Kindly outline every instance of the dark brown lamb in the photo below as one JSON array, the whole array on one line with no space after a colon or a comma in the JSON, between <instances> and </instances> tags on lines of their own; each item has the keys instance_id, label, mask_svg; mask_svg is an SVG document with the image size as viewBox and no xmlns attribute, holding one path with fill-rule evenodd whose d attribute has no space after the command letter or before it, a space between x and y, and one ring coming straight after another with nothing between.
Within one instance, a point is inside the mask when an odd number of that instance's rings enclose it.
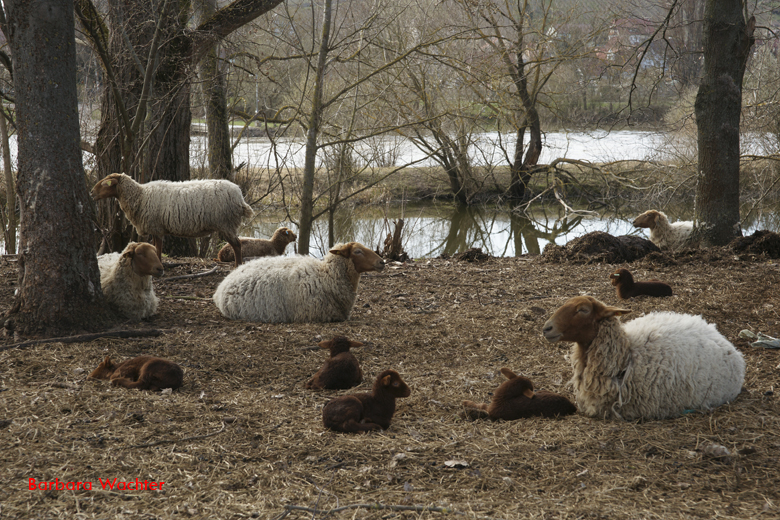
<instances>
[{"instance_id":1,"label":"dark brown lamb","mask_svg":"<svg viewBox=\"0 0 780 520\"><path fill-rule=\"evenodd\" d=\"M146 355L142 355L128 360L118 365L114 364L108 355L90 375L89 378L110 380L113 386L121 386L125 388L158 391L166 388L177 389L183 385L183 370L175 363L164 359Z\"/></svg>"},{"instance_id":2,"label":"dark brown lamb","mask_svg":"<svg viewBox=\"0 0 780 520\"><path fill-rule=\"evenodd\" d=\"M654 297L664 297L673 295L672 289L668 284L655 280L651 280L643 282L635 282L631 273L626 269L620 268L610 275L610 280L613 286L615 286L618 298L622 299L626 299L642 295Z\"/></svg>"},{"instance_id":3,"label":"dark brown lamb","mask_svg":"<svg viewBox=\"0 0 780 520\"><path fill-rule=\"evenodd\" d=\"M359 385L362 381L362 373L357 358L350 352L350 348L362 347L362 343L350 340L343 336L336 336L330 340L318 342L319 347L330 350L330 356L316 374L305 384L305 388L317 390L326 389L347 389Z\"/></svg>"},{"instance_id":4,"label":"dark brown lamb","mask_svg":"<svg viewBox=\"0 0 780 520\"><path fill-rule=\"evenodd\" d=\"M323 409L323 423L326 428L342 432L365 432L388 428L395 411L395 398L409 397L411 391L407 384L402 380L400 375L394 370L386 370L377 377L371 393L364 393L342 396L329 401Z\"/></svg>"},{"instance_id":5,"label":"dark brown lamb","mask_svg":"<svg viewBox=\"0 0 780 520\"><path fill-rule=\"evenodd\" d=\"M495 392L490 404L482 404L464 400L463 405L468 411L487 412L487 417L492 420L514 420L539 416L548 418L568 415L576 413L577 407L567 398L558 394L546 391L534 392L533 383L527 378L517 375L508 368L501 368L501 372L507 379Z\"/></svg>"},{"instance_id":6,"label":"dark brown lamb","mask_svg":"<svg viewBox=\"0 0 780 520\"><path fill-rule=\"evenodd\" d=\"M283 254L288 244L292 243L297 239L297 235L291 230L286 227L281 227L276 230L270 240L266 239L245 237L239 237L242 249L243 258L271 256L279 256ZM235 258L233 248L229 243L221 248L217 255L218 262L233 262Z\"/></svg>"}]
</instances>

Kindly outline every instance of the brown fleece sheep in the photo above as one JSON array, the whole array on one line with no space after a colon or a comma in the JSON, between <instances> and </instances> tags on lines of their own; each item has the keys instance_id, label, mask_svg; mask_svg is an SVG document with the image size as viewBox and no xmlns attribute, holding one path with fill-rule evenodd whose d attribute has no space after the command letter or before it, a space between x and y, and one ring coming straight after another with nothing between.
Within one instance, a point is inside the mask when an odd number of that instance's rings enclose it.
<instances>
[{"instance_id":1,"label":"brown fleece sheep","mask_svg":"<svg viewBox=\"0 0 780 520\"><path fill-rule=\"evenodd\" d=\"M501 368L501 373L508 378L495 392L490 404L479 404L472 401L463 401L463 406L468 409L487 412L487 417L492 420L513 420L538 416L545 417L554 417L575 414L578 408L565 397L551 392L543 391L534 392L532 383L529 379L517 375L507 368Z\"/></svg>"},{"instance_id":2,"label":"brown fleece sheep","mask_svg":"<svg viewBox=\"0 0 780 520\"><path fill-rule=\"evenodd\" d=\"M89 378L110 380L113 386L121 386L125 388L157 391L167 388L176 389L182 386L183 380L183 370L175 363L164 359L146 355L142 355L125 361L119 365L115 365L108 356L98 366L90 375Z\"/></svg>"},{"instance_id":3,"label":"brown fleece sheep","mask_svg":"<svg viewBox=\"0 0 780 520\"><path fill-rule=\"evenodd\" d=\"M617 296L621 299L626 299L642 295L654 297L664 297L673 295L672 289L668 284L655 280L651 280L643 282L635 282L631 273L624 268L620 268L610 275L610 280L613 286L615 286Z\"/></svg>"},{"instance_id":4,"label":"brown fleece sheep","mask_svg":"<svg viewBox=\"0 0 780 520\"><path fill-rule=\"evenodd\" d=\"M267 239L244 237L239 237L242 249L242 256L245 258L254 257L279 256L283 254L288 244L294 242L297 238L296 234L291 230L286 227L281 227L275 231L271 239ZM235 258L232 246L228 243L218 252L217 259L221 262L233 262Z\"/></svg>"},{"instance_id":5,"label":"brown fleece sheep","mask_svg":"<svg viewBox=\"0 0 780 520\"><path fill-rule=\"evenodd\" d=\"M322 341L318 343L319 347L330 350L330 356L316 374L305 384L305 388L317 390L326 389L347 389L356 386L362 382L362 372L355 356L350 352L350 348L361 347L362 343L350 340L343 336L336 336L328 341Z\"/></svg>"},{"instance_id":6,"label":"brown fleece sheep","mask_svg":"<svg viewBox=\"0 0 780 520\"><path fill-rule=\"evenodd\" d=\"M365 432L388 428L395 411L395 398L409 397L411 390L395 370L385 370L376 379L372 392L341 396L328 402L323 409L323 423L326 428L342 432Z\"/></svg>"}]
</instances>

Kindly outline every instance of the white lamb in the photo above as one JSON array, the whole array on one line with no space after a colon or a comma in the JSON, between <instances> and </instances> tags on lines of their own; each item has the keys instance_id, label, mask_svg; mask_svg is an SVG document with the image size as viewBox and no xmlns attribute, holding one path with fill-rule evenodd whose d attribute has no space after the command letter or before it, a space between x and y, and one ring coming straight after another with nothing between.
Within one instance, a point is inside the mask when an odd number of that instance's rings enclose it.
<instances>
[{"instance_id":1,"label":"white lamb","mask_svg":"<svg viewBox=\"0 0 780 520\"><path fill-rule=\"evenodd\" d=\"M711 325L698 316L666 312L652 313L622 325L618 317L631 311L608 306L590 296L578 296L567 301L544 325L543 334L549 342L566 341L574 342L571 359L574 372L572 382L579 410L588 416L629 420L655 420L679 416L687 410L709 410L735 399L740 392L745 374L745 363L741 353Z\"/></svg>"},{"instance_id":2,"label":"white lamb","mask_svg":"<svg viewBox=\"0 0 780 520\"><path fill-rule=\"evenodd\" d=\"M648 210L634 219L633 225L637 227L650 229L650 241L663 250L675 251L685 247L695 245L692 241L693 221L682 221L670 223L666 215L662 212L655 210Z\"/></svg>"},{"instance_id":3,"label":"white lamb","mask_svg":"<svg viewBox=\"0 0 780 520\"><path fill-rule=\"evenodd\" d=\"M163 266L158 257L155 249L151 244L130 242L122 253L113 253L97 256L100 273L100 281L104 296L109 304L113 306L119 313L133 320L139 320L155 314L158 304L151 280L152 276L158 277L163 275Z\"/></svg>"},{"instance_id":4,"label":"white lamb","mask_svg":"<svg viewBox=\"0 0 780 520\"><path fill-rule=\"evenodd\" d=\"M163 235L170 235L192 238L205 236L217 231L220 238L231 244L235 252L235 266L240 265L242 260L241 247L237 232L243 218L250 218L254 213L250 206L245 203L240 188L228 180L201 180L177 182L157 181L140 184L123 173L113 173L100 181L91 189L94 201L116 196L122 210L140 235L151 235L159 258L161 258Z\"/></svg>"},{"instance_id":5,"label":"white lamb","mask_svg":"<svg viewBox=\"0 0 780 520\"><path fill-rule=\"evenodd\" d=\"M304 256L286 257L266 257L253 260L234 270L219 285L213 297L215 303L224 316L228 318L267 323L344 321L349 318L355 300L361 273L369 271L380 271L385 267L382 258L368 248L356 242L334 246L322 260Z\"/></svg>"},{"instance_id":6,"label":"white lamb","mask_svg":"<svg viewBox=\"0 0 780 520\"><path fill-rule=\"evenodd\" d=\"M253 257L278 256L283 254L288 244L293 242L297 239L297 235L291 230L286 227L281 227L276 230L270 240L268 239L245 237L239 237L242 248L242 256L245 258ZM223 262L234 261L234 256L232 246L227 243L217 254L218 261Z\"/></svg>"}]
</instances>

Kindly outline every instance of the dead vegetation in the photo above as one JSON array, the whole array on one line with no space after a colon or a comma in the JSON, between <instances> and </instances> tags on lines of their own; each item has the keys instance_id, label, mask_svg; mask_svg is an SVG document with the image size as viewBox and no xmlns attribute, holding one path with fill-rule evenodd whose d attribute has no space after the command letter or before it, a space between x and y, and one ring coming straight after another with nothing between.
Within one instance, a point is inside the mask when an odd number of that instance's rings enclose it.
<instances>
[{"instance_id":1,"label":"dead vegetation","mask_svg":"<svg viewBox=\"0 0 780 520\"><path fill-rule=\"evenodd\" d=\"M364 275L352 317L346 323L269 325L226 320L209 299L229 268L221 265L215 275L156 281L160 314L144 322L122 324L121 329L164 331L157 337L102 337L87 342L36 344L0 351L0 514L4 518L344 518L443 518L447 512L466 518L768 518L780 516L780 492L776 482L780 456L779 351L753 348L738 333L743 329L779 336L778 262L764 254L727 248L670 255L656 252L632 263L549 261L538 257L490 258L474 262L437 259L389 266L384 272ZM618 303L608 275L617 267L627 267L640 278L662 277L676 291L674 298L639 298L620 303L634 311L627 319L655 309L701 314L742 351L748 363L744 391L735 402L708 413L692 413L674 420L639 423L608 422L577 415L555 420L538 418L510 422L468 421L461 418L463 399L485 400L502 380L498 370L504 366L533 380L536 387L570 396L568 348L547 344L540 334L542 324L563 301L576 294L590 294L606 302ZM362 435L338 434L322 427L322 407L331 397L369 389L376 375L388 368L396 369L411 388L411 396L400 401L389 430ZM107 354L122 359L147 353L172 360L184 369L184 386L171 394L131 391L85 377ZM363 384L354 390L313 392L303 386L322 364L324 354L315 344L340 333L365 345L353 350L365 373ZM0 266L0 311L9 309L17 278L14 264L3 262ZM92 491L30 491L28 481L92 482ZM165 270L172 277L207 272L214 264L200 259L183 259ZM162 490L103 489L101 481L165 481ZM9 336L0 345L16 343Z\"/></svg>"}]
</instances>

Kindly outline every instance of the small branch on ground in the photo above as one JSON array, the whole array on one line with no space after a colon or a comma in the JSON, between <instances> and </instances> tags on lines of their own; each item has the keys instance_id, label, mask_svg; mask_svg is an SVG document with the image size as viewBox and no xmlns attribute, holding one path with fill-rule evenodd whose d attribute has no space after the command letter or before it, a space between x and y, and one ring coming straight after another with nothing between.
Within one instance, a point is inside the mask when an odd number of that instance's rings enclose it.
<instances>
[{"instance_id":1,"label":"small branch on ground","mask_svg":"<svg viewBox=\"0 0 780 520\"><path fill-rule=\"evenodd\" d=\"M200 273L196 273L192 274L175 276L172 277L162 278L158 281L163 282L185 279L196 278L205 276L216 273L220 266L216 266L208 271Z\"/></svg>"},{"instance_id":2,"label":"small branch on ground","mask_svg":"<svg viewBox=\"0 0 780 520\"><path fill-rule=\"evenodd\" d=\"M217 431L207 434L187 437L179 439L165 439L143 444L135 445L128 446L128 448L141 448L150 447L162 444L169 443L179 443L188 442L194 440L205 439L219 434L225 431L226 424L223 422L221 428Z\"/></svg>"},{"instance_id":3,"label":"small branch on ground","mask_svg":"<svg viewBox=\"0 0 780 520\"><path fill-rule=\"evenodd\" d=\"M134 337L154 337L162 335L164 331L157 329L148 329L144 330L125 330L86 334L63 337L58 337L36 340L31 340L10 345L0 346L0 351L3 351L16 348L24 348L31 346L42 344L58 342L65 343L75 343L86 342L105 337L131 338Z\"/></svg>"}]
</instances>

